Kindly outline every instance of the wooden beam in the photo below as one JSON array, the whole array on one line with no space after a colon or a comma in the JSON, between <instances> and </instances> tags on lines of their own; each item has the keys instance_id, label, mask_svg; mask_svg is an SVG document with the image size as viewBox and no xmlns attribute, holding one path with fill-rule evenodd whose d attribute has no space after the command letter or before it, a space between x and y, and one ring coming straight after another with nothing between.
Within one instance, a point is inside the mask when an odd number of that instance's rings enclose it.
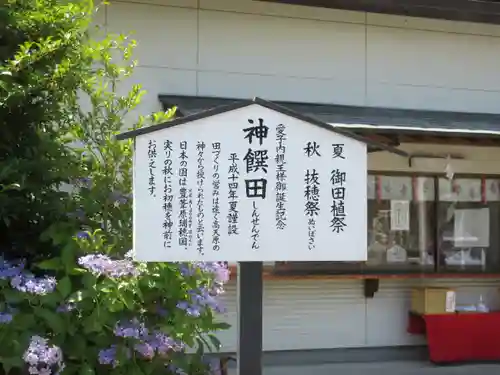
<instances>
[{"instance_id":1,"label":"wooden beam","mask_svg":"<svg viewBox=\"0 0 500 375\"><path fill-rule=\"evenodd\" d=\"M299 5L303 5L315 7L329 8L376 13L428 18L472 22L494 24L500 24L500 2L494 1L454 0L400 0L396 1L392 0L259 0L261 1Z\"/></svg>"},{"instance_id":2,"label":"wooden beam","mask_svg":"<svg viewBox=\"0 0 500 375\"><path fill-rule=\"evenodd\" d=\"M461 278L474 279L500 279L500 274L479 274L457 273L428 273L424 274L416 273L394 274L322 274L301 275L285 274L274 274L271 268L265 268L263 274L263 279L266 280L354 280L372 279L376 278L381 279L453 279ZM231 280L236 280L237 276L237 266L230 266L231 276Z\"/></svg>"}]
</instances>

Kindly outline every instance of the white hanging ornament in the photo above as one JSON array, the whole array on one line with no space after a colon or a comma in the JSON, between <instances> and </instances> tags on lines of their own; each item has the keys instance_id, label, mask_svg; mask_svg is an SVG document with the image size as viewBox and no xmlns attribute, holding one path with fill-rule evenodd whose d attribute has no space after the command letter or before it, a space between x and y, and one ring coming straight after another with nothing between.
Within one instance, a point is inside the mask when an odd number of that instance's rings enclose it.
<instances>
[{"instance_id":1,"label":"white hanging ornament","mask_svg":"<svg viewBox=\"0 0 500 375\"><path fill-rule=\"evenodd\" d=\"M448 180L452 180L454 176L454 172L451 163L451 158L449 154L446 159L445 174L445 175Z\"/></svg>"}]
</instances>

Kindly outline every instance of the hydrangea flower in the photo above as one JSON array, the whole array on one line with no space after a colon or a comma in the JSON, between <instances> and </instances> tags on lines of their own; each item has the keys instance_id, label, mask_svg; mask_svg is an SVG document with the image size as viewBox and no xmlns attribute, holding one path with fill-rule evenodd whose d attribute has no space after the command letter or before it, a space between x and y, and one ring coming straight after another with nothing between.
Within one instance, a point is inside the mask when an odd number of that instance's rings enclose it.
<instances>
[{"instance_id":1,"label":"hydrangea flower","mask_svg":"<svg viewBox=\"0 0 500 375\"><path fill-rule=\"evenodd\" d=\"M16 276L12 278L11 282L11 286L16 289L22 292L27 293L38 295L44 295L50 293L54 291L57 283L55 278L46 276L44 277L36 277L32 275L25 273Z\"/></svg>"},{"instance_id":2,"label":"hydrangea flower","mask_svg":"<svg viewBox=\"0 0 500 375\"><path fill-rule=\"evenodd\" d=\"M7 324L11 322L13 318L13 315L9 312L0 312L0 324Z\"/></svg>"},{"instance_id":3,"label":"hydrangea flower","mask_svg":"<svg viewBox=\"0 0 500 375\"><path fill-rule=\"evenodd\" d=\"M202 287L197 290L194 290L189 292L191 299L192 303L202 307L204 307L215 310L217 312L221 313L225 311L225 310L220 301L217 297L218 293L214 295L213 290L205 287Z\"/></svg>"},{"instance_id":4,"label":"hydrangea flower","mask_svg":"<svg viewBox=\"0 0 500 375\"><path fill-rule=\"evenodd\" d=\"M154 304L151 308L151 310L152 312L157 314L162 317L166 317L168 315L168 311L159 304Z\"/></svg>"},{"instance_id":5,"label":"hydrangea flower","mask_svg":"<svg viewBox=\"0 0 500 375\"><path fill-rule=\"evenodd\" d=\"M150 334L143 336L141 342L137 344L134 348L137 352L146 358L150 359L156 354L163 357L172 351L178 352L182 351L186 347L182 342L177 341L166 334L160 331L156 331Z\"/></svg>"},{"instance_id":6,"label":"hydrangea flower","mask_svg":"<svg viewBox=\"0 0 500 375\"><path fill-rule=\"evenodd\" d=\"M201 307L194 304L189 304L191 303L184 301L180 301L182 302L177 303L176 307L186 312L187 315L193 317L199 317L201 314Z\"/></svg>"},{"instance_id":7,"label":"hydrangea flower","mask_svg":"<svg viewBox=\"0 0 500 375\"><path fill-rule=\"evenodd\" d=\"M98 354L98 360L100 364L105 365L112 365L113 367L117 367L120 363L118 357L118 348L115 344L110 347L105 349L100 350ZM129 358L131 354L129 349L123 348L124 352L123 352L127 358Z\"/></svg>"},{"instance_id":8,"label":"hydrangea flower","mask_svg":"<svg viewBox=\"0 0 500 375\"><path fill-rule=\"evenodd\" d=\"M138 269L134 266L133 262L127 259L121 260L113 260L106 255L98 254L88 254L90 255L83 256L78 259L78 262L81 266L97 276L103 275L114 278L129 276L138 276L140 273Z\"/></svg>"},{"instance_id":9,"label":"hydrangea flower","mask_svg":"<svg viewBox=\"0 0 500 375\"><path fill-rule=\"evenodd\" d=\"M118 191L115 191L111 193L110 198L111 201L119 205L122 204L126 204L129 200L131 198L130 194L124 194Z\"/></svg>"},{"instance_id":10,"label":"hydrangea flower","mask_svg":"<svg viewBox=\"0 0 500 375\"><path fill-rule=\"evenodd\" d=\"M136 319L133 319L129 321L123 321L117 322L115 326L114 331L115 336L127 338L134 338L139 339L148 336L148 330L145 326L145 324Z\"/></svg>"},{"instance_id":11,"label":"hydrangea flower","mask_svg":"<svg viewBox=\"0 0 500 375\"><path fill-rule=\"evenodd\" d=\"M15 263L7 261L2 257L0 257L0 279L4 280L9 279L10 279L19 275L23 272L24 268L24 264L22 263Z\"/></svg>"},{"instance_id":12,"label":"hydrangea flower","mask_svg":"<svg viewBox=\"0 0 500 375\"><path fill-rule=\"evenodd\" d=\"M67 302L69 303L64 303L59 305L56 310L58 312L63 313L67 313L72 311L76 308L76 304L72 302Z\"/></svg>"},{"instance_id":13,"label":"hydrangea flower","mask_svg":"<svg viewBox=\"0 0 500 375\"><path fill-rule=\"evenodd\" d=\"M92 184L92 179L87 177L82 177L74 180L74 184L80 187L89 189L92 187L93 183Z\"/></svg>"},{"instance_id":14,"label":"hydrangea flower","mask_svg":"<svg viewBox=\"0 0 500 375\"><path fill-rule=\"evenodd\" d=\"M178 367L172 364L170 364L167 366L167 370L171 372L172 374L177 375L187 375L187 373L185 371Z\"/></svg>"},{"instance_id":15,"label":"hydrangea flower","mask_svg":"<svg viewBox=\"0 0 500 375\"><path fill-rule=\"evenodd\" d=\"M82 240L86 240L90 239L90 234L88 232L84 231L79 231L81 232L78 232L76 236L77 238Z\"/></svg>"},{"instance_id":16,"label":"hydrangea flower","mask_svg":"<svg viewBox=\"0 0 500 375\"><path fill-rule=\"evenodd\" d=\"M202 272L207 273L211 273L213 276L216 283L222 284L226 283L229 279L230 273L227 265L222 262L193 262L193 266L198 269Z\"/></svg>"},{"instance_id":17,"label":"hydrangea flower","mask_svg":"<svg viewBox=\"0 0 500 375\"><path fill-rule=\"evenodd\" d=\"M112 346L112 347L105 349L100 350L98 354L98 359L99 363L104 365L108 365L112 364L114 366L118 365L115 361L117 351L115 346Z\"/></svg>"},{"instance_id":18,"label":"hydrangea flower","mask_svg":"<svg viewBox=\"0 0 500 375\"><path fill-rule=\"evenodd\" d=\"M30 343L23 355L23 360L28 364L28 372L33 375L44 375L59 374L64 369L65 365L64 365L62 352L60 348L54 345L49 345L48 340L42 337L36 335L31 337Z\"/></svg>"},{"instance_id":19,"label":"hydrangea flower","mask_svg":"<svg viewBox=\"0 0 500 375\"><path fill-rule=\"evenodd\" d=\"M143 358L148 359L152 359L155 355L155 349L150 343L146 342L142 342L134 345L134 350L140 354Z\"/></svg>"},{"instance_id":20,"label":"hydrangea flower","mask_svg":"<svg viewBox=\"0 0 500 375\"><path fill-rule=\"evenodd\" d=\"M173 339L164 333L159 331L149 333L149 330L141 323L135 319L131 321L119 324L119 328L115 327L115 335L121 337L132 338L137 340L133 347L134 350L144 358L150 360L157 355L164 357L169 353L173 351L179 352L185 349L185 345L182 343ZM100 364L111 365L115 367L119 364L117 357L117 346L115 345L108 348L100 350L98 358ZM131 356L127 348L125 352L127 356Z\"/></svg>"}]
</instances>

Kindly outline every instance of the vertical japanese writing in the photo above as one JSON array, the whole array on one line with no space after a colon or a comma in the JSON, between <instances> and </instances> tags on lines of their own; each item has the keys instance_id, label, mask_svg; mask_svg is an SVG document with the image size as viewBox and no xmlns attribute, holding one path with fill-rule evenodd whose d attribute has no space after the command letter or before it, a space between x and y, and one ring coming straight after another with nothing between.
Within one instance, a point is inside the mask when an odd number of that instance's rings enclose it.
<instances>
[{"instance_id":1,"label":"vertical japanese writing","mask_svg":"<svg viewBox=\"0 0 500 375\"><path fill-rule=\"evenodd\" d=\"M213 251L220 251L220 223L219 219L220 213L220 183L219 162L221 151L221 144L218 142L213 142L212 145L213 167L212 182L212 195L213 197L212 204L213 222L212 227L213 231L212 240L212 245Z\"/></svg>"},{"instance_id":2,"label":"vertical japanese writing","mask_svg":"<svg viewBox=\"0 0 500 375\"><path fill-rule=\"evenodd\" d=\"M260 236L260 213L258 212L258 208L256 203L254 200L252 203L252 217L251 221L252 225L251 235L252 241L252 249L256 250L260 248L259 242Z\"/></svg>"},{"instance_id":3,"label":"vertical japanese writing","mask_svg":"<svg viewBox=\"0 0 500 375\"><path fill-rule=\"evenodd\" d=\"M247 175L251 174L256 176L252 178L245 179L245 190L247 198L258 198L265 199L267 192L267 179L264 177L267 175L269 155L267 149L255 149L249 148L244 158L246 165L246 171ZM263 140L268 138L269 127L264 124L264 119L259 118L257 125L253 119L248 119L248 123L252 126L242 129L245 134L244 139L247 139L250 147L256 139L259 146L263 146ZM260 215L258 211L257 203L253 200L253 209L251 222L252 224L252 249L259 249L260 227Z\"/></svg>"},{"instance_id":4,"label":"vertical japanese writing","mask_svg":"<svg viewBox=\"0 0 500 375\"><path fill-rule=\"evenodd\" d=\"M318 172L314 169L307 169L305 173L304 184L305 214L308 219L308 249L312 251L315 247L316 231L316 218L320 212L320 185ZM308 141L303 149L305 154L308 158L321 157L320 150L320 145L315 141Z\"/></svg>"},{"instance_id":5,"label":"vertical japanese writing","mask_svg":"<svg viewBox=\"0 0 500 375\"><path fill-rule=\"evenodd\" d=\"M305 175L304 181L305 185L304 193L305 203L305 213L308 218L308 235L309 239L308 246L309 250L313 250L315 248L316 228L316 219L320 212L320 184L318 172L314 169L307 169Z\"/></svg>"},{"instance_id":6,"label":"vertical japanese writing","mask_svg":"<svg viewBox=\"0 0 500 375\"><path fill-rule=\"evenodd\" d=\"M204 255L204 232L205 234L204 219L205 215L204 210L204 203L205 199L204 194L204 183L206 176L205 177L204 160L204 151L206 147L206 143L199 141L196 146L197 156L197 195L196 199L197 213L196 221L197 219L196 240L197 250L200 254Z\"/></svg>"},{"instance_id":7,"label":"vertical japanese writing","mask_svg":"<svg viewBox=\"0 0 500 375\"><path fill-rule=\"evenodd\" d=\"M344 144L333 144L332 147L333 147L333 151L332 158L335 159L339 158L340 159L345 159L345 157L343 154L343 152Z\"/></svg>"},{"instance_id":8,"label":"vertical japanese writing","mask_svg":"<svg viewBox=\"0 0 500 375\"><path fill-rule=\"evenodd\" d=\"M286 129L284 124L279 124L276 128L276 155L275 159L276 163L276 184L275 189L276 193L276 227L278 230L282 230L286 228L286 219L287 185L286 152L286 142L287 138Z\"/></svg>"},{"instance_id":9,"label":"vertical japanese writing","mask_svg":"<svg viewBox=\"0 0 500 375\"><path fill-rule=\"evenodd\" d=\"M163 230L164 248L171 248L172 240L172 232L173 222L172 218L173 212L172 176L173 178L172 159L172 151L173 153L172 142L169 140L165 140L163 146L165 159L162 171L164 181L163 202L162 208L164 213Z\"/></svg>"},{"instance_id":10,"label":"vertical japanese writing","mask_svg":"<svg viewBox=\"0 0 500 375\"><path fill-rule=\"evenodd\" d=\"M193 189L190 188L188 191L188 229L187 233L188 241L188 246L191 247L193 238Z\"/></svg>"},{"instance_id":11,"label":"vertical japanese writing","mask_svg":"<svg viewBox=\"0 0 500 375\"><path fill-rule=\"evenodd\" d=\"M238 200L239 200L238 191L239 183L238 179L240 174L237 161L238 163L239 159L236 153L231 153L228 159L230 162L228 173L228 192L229 210L227 220L228 218L228 235L239 235L239 230L238 225L239 221Z\"/></svg>"},{"instance_id":12,"label":"vertical japanese writing","mask_svg":"<svg viewBox=\"0 0 500 375\"><path fill-rule=\"evenodd\" d=\"M339 169L334 169L331 173L330 180L332 188L331 189L332 198L331 213L332 216L330 226L333 232L338 233L343 232L345 227L347 226L346 219L347 214L346 214L344 202L347 193L345 185L346 181L346 173ZM333 144L333 152L332 159L345 159L343 152L343 144Z\"/></svg>"},{"instance_id":13,"label":"vertical japanese writing","mask_svg":"<svg viewBox=\"0 0 500 375\"><path fill-rule=\"evenodd\" d=\"M188 194L187 183L188 171L187 167L188 163L187 148L187 141L180 141L180 164L178 173L179 177L179 202L178 233L179 237L178 244L187 248L188 244Z\"/></svg>"},{"instance_id":14,"label":"vertical japanese writing","mask_svg":"<svg viewBox=\"0 0 500 375\"><path fill-rule=\"evenodd\" d=\"M156 182L155 178L156 160L157 154L156 145L156 141L154 140L150 140L148 144L148 157L149 175L148 184L149 188L148 189L151 196L156 196L155 191L156 193Z\"/></svg>"},{"instance_id":15,"label":"vertical japanese writing","mask_svg":"<svg viewBox=\"0 0 500 375\"><path fill-rule=\"evenodd\" d=\"M307 142L306 146L303 149L307 157L311 158L313 156L321 156L321 154L319 152L320 145L315 141L313 142Z\"/></svg>"}]
</instances>

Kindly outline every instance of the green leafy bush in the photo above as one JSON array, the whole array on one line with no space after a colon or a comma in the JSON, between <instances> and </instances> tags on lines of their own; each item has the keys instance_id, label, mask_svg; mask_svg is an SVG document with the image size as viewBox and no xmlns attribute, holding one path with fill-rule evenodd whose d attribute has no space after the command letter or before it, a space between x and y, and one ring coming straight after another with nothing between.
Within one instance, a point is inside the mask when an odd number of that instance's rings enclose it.
<instances>
[{"instance_id":1,"label":"green leafy bush","mask_svg":"<svg viewBox=\"0 0 500 375\"><path fill-rule=\"evenodd\" d=\"M0 261L0 339L7 344L0 347L0 362L5 373L28 372L33 375L68 374L204 374L209 370L204 354L220 347L214 332L229 327L217 321L217 314L221 309L218 299L228 278L228 269L220 263L136 263L130 257L132 226L131 179L132 165L132 141L116 142L115 136L124 126L127 114L139 104L142 92L136 85L125 95L117 94L117 88L124 86L135 65L131 59L134 42L122 36L110 36L99 42L92 41L86 33L94 10L88 1L66 3L49 0L26 1L12 0L0 13L8 21L8 33L25 35L16 39L17 48L9 44L9 52L2 60L1 77L0 118L2 130L9 138L9 143L1 139L0 182L4 188L0 192L1 231L13 232L0 243L6 254ZM174 115L174 110L140 118L132 127L140 127L168 120ZM13 109L24 116L21 123L9 113ZM32 105L51 93L53 97L45 104ZM85 97L91 103L88 111L79 104ZM63 182L71 188L61 189Z\"/></svg>"},{"instance_id":2,"label":"green leafy bush","mask_svg":"<svg viewBox=\"0 0 500 375\"><path fill-rule=\"evenodd\" d=\"M71 169L75 167L78 161L75 156L66 146L64 131L70 125L78 87L82 85L84 78L83 70L88 66L87 57L83 56L81 43L90 20L88 16L92 5L88 3L57 5L55 1L47 0L28 1L20 0L6 0L0 7L0 218L0 231L2 235L2 252L9 258L23 256L28 263L59 252L49 241L40 241L40 235L54 222L65 220L65 207L67 195L57 189L61 184L66 183Z\"/></svg>"}]
</instances>

